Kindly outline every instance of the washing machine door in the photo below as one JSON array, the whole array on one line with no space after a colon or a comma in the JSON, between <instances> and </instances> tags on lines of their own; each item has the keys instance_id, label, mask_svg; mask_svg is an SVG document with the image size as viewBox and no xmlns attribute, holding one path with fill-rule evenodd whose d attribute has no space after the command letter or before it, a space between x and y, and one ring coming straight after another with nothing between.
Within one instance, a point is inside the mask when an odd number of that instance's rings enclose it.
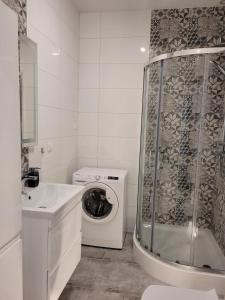
<instances>
[{"instance_id":1,"label":"washing machine door","mask_svg":"<svg viewBox=\"0 0 225 300\"><path fill-rule=\"evenodd\" d=\"M83 216L87 221L92 222L98 224L109 222L116 216L119 206L118 200L116 195L114 191L107 185L103 183L97 182L87 183L82 199Z\"/></svg>"}]
</instances>

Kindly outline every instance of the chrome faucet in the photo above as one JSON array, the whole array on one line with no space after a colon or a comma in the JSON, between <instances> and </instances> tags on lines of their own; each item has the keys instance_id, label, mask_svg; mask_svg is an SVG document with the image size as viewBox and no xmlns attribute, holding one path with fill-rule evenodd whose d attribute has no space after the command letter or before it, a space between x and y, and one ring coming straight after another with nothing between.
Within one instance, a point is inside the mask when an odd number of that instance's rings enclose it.
<instances>
[{"instance_id":1,"label":"chrome faucet","mask_svg":"<svg viewBox=\"0 0 225 300\"><path fill-rule=\"evenodd\" d=\"M22 195L23 195L29 198L28 192L26 191L27 181L31 181L28 186L33 187L34 187L38 186L39 182L39 174L38 169L40 168L29 168L29 169L22 178Z\"/></svg>"}]
</instances>

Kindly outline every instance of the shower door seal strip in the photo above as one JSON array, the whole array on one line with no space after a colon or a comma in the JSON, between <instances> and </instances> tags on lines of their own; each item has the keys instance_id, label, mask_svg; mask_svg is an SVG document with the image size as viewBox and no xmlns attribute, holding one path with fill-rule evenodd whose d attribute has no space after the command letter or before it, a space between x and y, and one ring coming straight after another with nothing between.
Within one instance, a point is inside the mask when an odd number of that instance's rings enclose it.
<instances>
[{"instance_id":1,"label":"shower door seal strip","mask_svg":"<svg viewBox=\"0 0 225 300\"><path fill-rule=\"evenodd\" d=\"M151 59L150 59L149 63L145 65L145 67L149 67L152 63L159 61L164 60L175 57L187 56L191 55L212 54L223 52L225 52L225 47L213 47L209 48L197 48L193 49L181 50L169 53L163 54L156 56Z\"/></svg>"},{"instance_id":2,"label":"shower door seal strip","mask_svg":"<svg viewBox=\"0 0 225 300\"><path fill-rule=\"evenodd\" d=\"M194 199L193 210L192 231L191 237L190 256L190 260L192 265L194 265L196 240L195 242L196 235L195 234L198 229L197 218L198 220L198 212L200 192L199 193L200 187L200 174L201 170L200 163L201 165L201 160L202 142L201 144L203 128L203 121L205 113L205 107L207 88L207 79L209 75L209 58L207 54L204 58L204 68L203 85L202 89L201 106L199 129L197 147L198 147L197 154L196 171L195 178Z\"/></svg>"},{"instance_id":3,"label":"shower door seal strip","mask_svg":"<svg viewBox=\"0 0 225 300\"><path fill-rule=\"evenodd\" d=\"M140 181L142 181L143 176L142 172L143 172L142 160L144 161L141 156L143 156L144 151L145 147L145 130L143 130L144 126L147 122L147 111L146 107L148 102L146 98L147 91L147 87L146 86L148 82L148 69L146 66L144 69L143 79L143 83L142 104L142 115L143 117L141 121L141 125L140 146L140 152L139 163L140 169L139 167L138 182L138 200L140 196L140 200L143 196L143 192L140 186ZM141 235L142 236L141 222L142 220L141 215L142 217L142 212L143 208L142 201L137 201L137 213L138 217L136 221L136 231L137 237Z\"/></svg>"},{"instance_id":4,"label":"shower door seal strip","mask_svg":"<svg viewBox=\"0 0 225 300\"><path fill-rule=\"evenodd\" d=\"M153 252L154 241L155 221L155 208L156 196L158 180L159 159L159 152L160 132L161 112L161 108L163 93L163 71L164 63L163 59L160 63L160 81L159 98L157 110L156 136L155 149L155 168L153 186L153 190L152 213L152 217L151 236L151 252Z\"/></svg>"}]
</instances>

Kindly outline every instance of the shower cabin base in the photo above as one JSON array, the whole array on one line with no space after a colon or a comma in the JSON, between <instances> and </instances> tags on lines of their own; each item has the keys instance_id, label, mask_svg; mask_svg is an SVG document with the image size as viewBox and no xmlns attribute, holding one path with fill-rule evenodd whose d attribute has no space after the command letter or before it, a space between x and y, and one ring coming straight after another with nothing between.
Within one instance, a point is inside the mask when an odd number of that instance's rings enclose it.
<instances>
[{"instance_id":1,"label":"shower cabin base","mask_svg":"<svg viewBox=\"0 0 225 300\"><path fill-rule=\"evenodd\" d=\"M153 252L159 256L169 261L179 263L185 265L193 265L197 267L204 268L212 269L221 271L225 271L225 258L213 235L211 231L207 229L198 229L194 238L194 243L192 240L192 226L187 227L181 226L162 224L155 224L155 234ZM147 224L143 224L142 237L142 244L144 247L148 247L149 243L151 229L151 225ZM194 247L190 247L191 244Z\"/></svg>"},{"instance_id":2,"label":"shower cabin base","mask_svg":"<svg viewBox=\"0 0 225 300\"><path fill-rule=\"evenodd\" d=\"M190 288L204 290L215 289L219 295L225 296L225 275L209 271L203 271L200 269L175 263L162 261L162 258L146 252L146 250L141 247L139 242L136 237L136 232L134 232L133 240L134 242L134 253L135 259L144 270L150 275L159 280L171 285L178 287ZM210 238L206 238L205 244L205 249L201 244L201 256L204 257L208 252L213 250L213 245L209 245ZM216 251L211 255L216 257L217 252ZM209 264L209 259L207 256L207 264ZM163 234L161 232L161 237L163 238ZM162 246L164 241L162 239ZM177 240L179 237L177 234ZM179 245L181 246L180 240ZM162 248L161 248L163 252L163 245Z\"/></svg>"}]
</instances>

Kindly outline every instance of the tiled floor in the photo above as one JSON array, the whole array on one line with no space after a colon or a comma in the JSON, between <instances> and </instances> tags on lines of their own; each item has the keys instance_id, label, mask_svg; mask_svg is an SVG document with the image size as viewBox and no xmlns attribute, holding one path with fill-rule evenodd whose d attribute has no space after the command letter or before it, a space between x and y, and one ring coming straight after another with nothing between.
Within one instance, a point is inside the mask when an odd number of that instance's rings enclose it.
<instances>
[{"instance_id":1,"label":"tiled floor","mask_svg":"<svg viewBox=\"0 0 225 300\"><path fill-rule=\"evenodd\" d=\"M140 300L142 294L146 287L152 284L161 284L161 283L144 272L134 261L132 251L132 234L127 234L123 250L115 250L91 247L82 247L82 258L80 263L62 294L59 300L136 300Z\"/></svg>"}]
</instances>

